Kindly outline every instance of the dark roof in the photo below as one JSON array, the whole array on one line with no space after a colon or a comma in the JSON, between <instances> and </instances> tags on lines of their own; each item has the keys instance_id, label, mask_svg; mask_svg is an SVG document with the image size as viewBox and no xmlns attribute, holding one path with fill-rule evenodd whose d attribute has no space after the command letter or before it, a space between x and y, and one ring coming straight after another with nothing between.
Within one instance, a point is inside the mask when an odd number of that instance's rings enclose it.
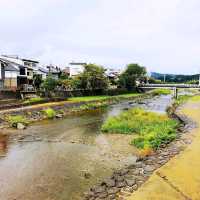
<instances>
[{"instance_id":1,"label":"dark roof","mask_svg":"<svg viewBox=\"0 0 200 200\"><path fill-rule=\"evenodd\" d=\"M48 70L44 68L40 67L39 66L38 70L45 73L48 73Z\"/></svg>"},{"instance_id":2,"label":"dark roof","mask_svg":"<svg viewBox=\"0 0 200 200\"><path fill-rule=\"evenodd\" d=\"M19 71L19 70L16 65L9 63L5 65L5 71Z\"/></svg>"},{"instance_id":3,"label":"dark roof","mask_svg":"<svg viewBox=\"0 0 200 200\"><path fill-rule=\"evenodd\" d=\"M56 66L50 65L51 66L47 66L48 70L48 72L53 74L57 74L61 73L61 69L60 68Z\"/></svg>"},{"instance_id":4,"label":"dark roof","mask_svg":"<svg viewBox=\"0 0 200 200\"><path fill-rule=\"evenodd\" d=\"M39 61L36 61L28 59L22 59L22 61L32 62L35 63L39 63Z\"/></svg>"},{"instance_id":5,"label":"dark roof","mask_svg":"<svg viewBox=\"0 0 200 200\"><path fill-rule=\"evenodd\" d=\"M72 62L68 64L72 65L87 65L87 63L75 62Z\"/></svg>"},{"instance_id":6,"label":"dark roof","mask_svg":"<svg viewBox=\"0 0 200 200\"><path fill-rule=\"evenodd\" d=\"M5 67L5 71L18 71L20 70L16 67L22 67L22 66L16 63L11 62L5 59L0 58L0 60L3 64L4 62Z\"/></svg>"}]
</instances>

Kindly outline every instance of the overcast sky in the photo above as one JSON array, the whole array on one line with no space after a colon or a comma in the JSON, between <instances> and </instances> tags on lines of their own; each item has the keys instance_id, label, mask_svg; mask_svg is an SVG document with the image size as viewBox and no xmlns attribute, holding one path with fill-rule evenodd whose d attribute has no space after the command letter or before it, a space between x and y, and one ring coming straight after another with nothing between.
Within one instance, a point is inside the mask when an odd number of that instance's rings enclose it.
<instances>
[{"instance_id":1,"label":"overcast sky","mask_svg":"<svg viewBox=\"0 0 200 200\"><path fill-rule=\"evenodd\" d=\"M147 67L149 71L165 72L172 73L195 73L200 71L200 0L0 0L0 54L16 54L23 57L33 58L38 60L45 64L53 63L65 66L71 61L83 61L95 63L103 65L107 67L114 67L118 68L123 67L128 63L138 63Z\"/></svg>"}]
</instances>

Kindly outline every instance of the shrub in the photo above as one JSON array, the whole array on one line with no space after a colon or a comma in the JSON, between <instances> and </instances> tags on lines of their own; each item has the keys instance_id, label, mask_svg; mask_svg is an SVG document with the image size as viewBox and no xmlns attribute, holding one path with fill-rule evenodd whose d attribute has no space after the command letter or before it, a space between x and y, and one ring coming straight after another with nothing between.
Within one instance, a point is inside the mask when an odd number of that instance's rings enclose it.
<instances>
[{"instance_id":1,"label":"shrub","mask_svg":"<svg viewBox=\"0 0 200 200\"><path fill-rule=\"evenodd\" d=\"M15 127L17 127L18 122L19 123L23 123L21 124L27 125L29 122L28 121L24 116L20 115L11 115L13 116L8 116L8 121L10 125L10 126Z\"/></svg>"},{"instance_id":2,"label":"shrub","mask_svg":"<svg viewBox=\"0 0 200 200\"><path fill-rule=\"evenodd\" d=\"M55 109L54 111L52 108L47 108L49 109L43 110L44 115L45 114L49 120L50 119L51 119L55 117L56 115Z\"/></svg>"}]
</instances>

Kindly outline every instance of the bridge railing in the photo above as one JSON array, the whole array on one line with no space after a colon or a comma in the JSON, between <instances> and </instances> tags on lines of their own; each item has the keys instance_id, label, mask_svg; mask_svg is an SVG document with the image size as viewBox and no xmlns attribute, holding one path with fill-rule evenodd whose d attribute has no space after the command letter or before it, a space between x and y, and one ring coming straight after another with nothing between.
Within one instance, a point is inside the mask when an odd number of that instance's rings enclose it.
<instances>
[{"instance_id":1,"label":"bridge railing","mask_svg":"<svg viewBox=\"0 0 200 200\"><path fill-rule=\"evenodd\" d=\"M174 87L179 88L200 88L200 85L194 84L141 84L137 86L140 87L150 87L148 88L153 87L164 87L162 88L166 87L165 88L169 87L170 88Z\"/></svg>"}]
</instances>

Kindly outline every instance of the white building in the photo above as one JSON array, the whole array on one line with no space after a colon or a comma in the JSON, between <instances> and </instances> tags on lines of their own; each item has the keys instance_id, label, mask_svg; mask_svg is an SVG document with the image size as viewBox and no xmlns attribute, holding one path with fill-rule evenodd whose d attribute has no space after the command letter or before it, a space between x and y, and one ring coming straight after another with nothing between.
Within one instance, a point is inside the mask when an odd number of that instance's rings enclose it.
<instances>
[{"instance_id":1,"label":"white building","mask_svg":"<svg viewBox=\"0 0 200 200\"><path fill-rule=\"evenodd\" d=\"M88 64L87 63L77 62L72 62L70 63L69 64L69 71L70 77L76 76L83 72L84 70L84 65Z\"/></svg>"}]
</instances>

